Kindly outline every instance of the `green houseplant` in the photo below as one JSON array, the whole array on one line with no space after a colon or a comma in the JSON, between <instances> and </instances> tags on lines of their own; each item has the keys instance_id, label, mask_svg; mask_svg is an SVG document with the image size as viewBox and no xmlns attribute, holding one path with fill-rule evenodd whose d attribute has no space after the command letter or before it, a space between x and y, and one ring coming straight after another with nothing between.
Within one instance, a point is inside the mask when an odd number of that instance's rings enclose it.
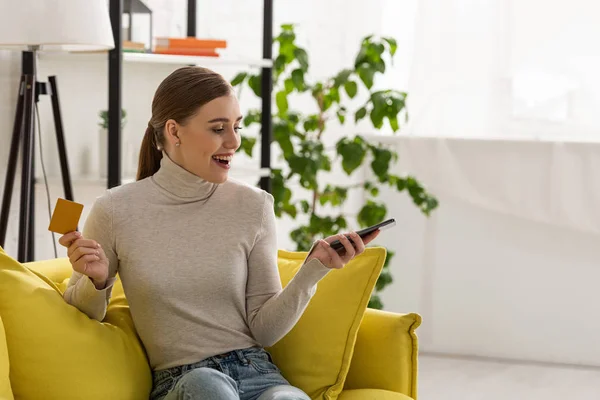
<instances>
[{"instance_id":1,"label":"green houseplant","mask_svg":"<svg viewBox=\"0 0 600 400\"><path fill-rule=\"evenodd\" d=\"M367 36L361 42L354 64L323 81L311 81L309 75L309 57L307 51L296 43L295 27L291 24L283 24L279 35L274 40L273 92L275 97L275 106L273 112L273 140L280 148L284 167L272 171L272 189L275 202L275 213L279 218L285 214L302 221L290 234L299 251L307 251L315 239L348 229L350 217L354 219L359 227L365 227L382 221L386 216L386 205L376 199L382 186L389 186L400 192L407 192L418 209L427 216L439 203L415 177L393 175L389 168L398 158L397 153L387 146L369 142L359 135L340 138L332 149L327 148L323 140L334 120L343 125L350 119L354 124L368 117L375 131L381 129L387 123L395 133L400 129L401 120L407 120L405 107L406 93L391 89L375 91L374 82L378 74L384 74L397 49L394 38ZM340 163L344 172L350 177L365 164L372 170L374 179L358 183L342 184L321 184L320 175L331 172L334 163ZM340 212L351 190L364 190L367 198L356 216L350 216ZM368 307L381 309L383 305L378 293L393 281L388 266L393 255L391 251ZM231 82L234 87L249 87L255 95L260 96L260 75L243 71L236 75ZM293 109L294 96L307 96L314 101L316 113L303 113ZM243 136L240 150L251 156L258 137ZM261 110L250 110L243 121L245 126L260 124ZM309 200L299 198L292 191L290 182L298 182L302 190L310 192ZM356 109L350 109L349 103L354 103L363 98ZM330 212L322 211L327 206Z\"/></svg>"},{"instance_id":2,"label":"green houseplant","mask_svg":"<svg viewBox=\"0 0 600 400\"><path fill-rule=\"evenodd\" d=\"M100 110L98 113L99 120L98 123L99 128L98 135L99 162L98 166L99 174L101 178L107 178L107 168L108 156L107 152L108 150L107 146L108 138L108 110ZM121 113L121 129L125 128L127 114L126 110L122 108Z\"/></svg>"}]
</instances>

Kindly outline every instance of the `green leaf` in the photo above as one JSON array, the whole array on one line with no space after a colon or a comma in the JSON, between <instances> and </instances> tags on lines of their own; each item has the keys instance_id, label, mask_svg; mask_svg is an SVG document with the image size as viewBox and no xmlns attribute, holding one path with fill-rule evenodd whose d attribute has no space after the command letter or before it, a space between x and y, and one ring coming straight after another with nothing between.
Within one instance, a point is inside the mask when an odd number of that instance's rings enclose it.
<instances>
[{"instance_id":1,"label":"green leaf","mask_svg":"<svg viewBox=\"0 0 600 400\"><path fill-rule=\"evenodd\" d=\"M393 38L382 38L388 43L390 50L390 55L393 56L394 56L397 50L397 41Z\"/></svg>"},{"instance_id":2,"label":"green leaf","mask_svg":"<svg viewBox=\"0 0 600 400\"><path fill-rule=\"evenodd\" d=\"M365 63L365 62L368 63L368 56L367 56L369 45L368 47L368 42L363 41L363 44L360 49L355 59L355 69L358 69L361 65Z\"/></svg>"},{"instance_id":3,"label":"green leaf","mask_svg":"<svg viewBox=\"0 0 600 400\"><path fill-rule=\"evenodd\" d=\"M301 67L301 69L305 72L307 71L309 66L308 55L306 51L304 49L300 48L296 48L294 51L294 55L299 63Z\"/></svg>"},{"instance_id":4,"label":"green leaf","mask_svg":"<svg viewBox=\"0 0 600 400\"><path fill-rule=\"evenodd\" d=\"M431 211L432 211L437 208L439 204L437 199L431 195L427 195L426 198L424 205L422 208L422 212L426 215L429 216Z\"/></svg>"},{"instance_id":5,"label":"green leaf","mask_svg":"<svg viewBox=\"0 0 600 400\"><path fill-rule=\"evenodd\" d=\"M295 86L293 80L290 78L289 78L284 81L284 85L286 94L289 94L294 90Z\"/></svg>"},{"instance_id":6,"label":"green leaf","mask_svg":"<svg viewBox=\"0 0 600 400\"><path fill-rule=\"evenodd\" d=\"M373 85L374 81L374 75L376 71L368 66L363 65L359 67L357 71L359 76L361 80L365 85L368 89L371 89Z\"/></svg>"},{"instance_id":7,"label":"green leaf","mask_svg":"<svg viewBox=\"0 0 600 400\"><path fill-rule=\"evenodd\" d=\"M256 96L260 97L261 95L261 79L260 75L251 75L248 79L248 84Z\"/></svg>"},{"instance_id":8,"label":"green leaf","mask_svg":"<svg viewBox=\"0 0 600 400\"><path fill-rule=\"evenodd\" d=\"M391 129L392 127L393 132L397 132L399 130L399 126L398 121L396 117L389 117L388 115L388 119L390 123Z\"/></svg>"},{"instance_id":9,"label":"green leaf","mask_svg":"<svg viewBox=\"0 0 600 400\"><path fill-rule=\"evenodd\" d=\"M406 179L401 178L397 178L392 184L395 184L396 188L397 191L400 192L406 189Z\"/></svg>"},{"instance_id":10,"label":"green leaf","mask_svg":"<svg viewBox=\"0 0 600 400\"><path fill-rule=\"evenodd\" d=\"M336 144L337 153L342 157L342 166L345 172L349 175L361 165L366 154L366 146L364 140L358 137L353 138L355 139L343 138Z\"/></svg>"},{"instance_id":11,"label":"green leaf","mask_svg":"<svg viewBox=\"0 0 600 400\"><path fill-rule=\"evenodd\" d=\"M249 126L255 123L260 123L261 121L261 110L250 110L246 115L243 120L243 125L245 126Z\"/></svg>"},{"instance_id":12,"label":"green leaf","mask_svg":"<svg viewBox=\"0 0 600 400\"><path fill-rule=\"evenodd\" d=\"M334 85L335 87L339 87L347 82L349 78L354 71L353 71L349 69L345 69L340 72L336 76L334 79Z\"/></svg>"},{"instance_id":13,"label":"green leaf","mask_svg":"<svg viewBox=\"0 0 600 400\"><path fill-rule=\"evenodd\" d=\"M292 218L296 218L297 214L297 210L295 206L295 205L288 203L283 205L283 211L292 217Z\"/></svg>"},{"instance_id":14,"label":"green leaf","mask_svg":"<svg viewBox=\"0 0 600 400\"><path fill-rule=\"evenodd\" d=\"M300 203L300 207L303 213L308 213L311 207L310 203L306 200L301 200Z\"/></svg>"},{"instance_id":15,"label":"green leaf","mask_svg":"<svg viewBox=\"0 0 600 400\"><path fill-rule=\"evenodd\" d=\"M385 262L384 263L383 270L388 269L391 264L391 261L395 255L395 252L388 249L386 249L386 253L387 253Z\"/></svg>"},{"instance_id":16,"label":"green leaf","mask_svg":"<svg viewBox=\"0 0 600 400\"><path fill-rule=\"evenodd\" d=\"M317 115L311 115L304 121L303 125L305 132L311 132L315 131L319 129L319 116Z\"/></svg>"},{"instance_id":17,"label":"green leaf","mask_svg":"<svg viewBox=\"0 0 600 400\"><path fill-rule=\"evenodd\" d=\"M327 185L323 192L319 196L319 202L322 206L328 203L334 206L339 206L346 201L348 192L348 188L329 185Z\"/></svg>"},{"instance_id":18,"label":"green leaf","mask_svg":"<svg viewBox=\"0 0 600 400\"><path fill-rule=\"evenodd\" d=\"M288 109L288 104L287 95L285 91L281 91L276 94L276 103L280 113L286 113Z\"/></svg>"},{"instance_id":19,"label":"green leaf","mask_svg":"<svg viewBox=\"0 0 600 400\"><path fill-rule=\"evenodd\" d=\"M367 111L366 107L361 107L355 114L355 123L356 123L365 117L367 113Z\"/></svg>"},{"instance_id":20,"label":"green leaf","mask_svg":"<svg viewBox=\"0 0 600 400\"><path fill-rule=\"evenodd\" d=\"M387 213L387 209L384 203L377 203L369 199L366 204L362 207L358 214L357 219L358 223L363 227L371 226L380 222L384 220Z\"/></svg>"},{"instance_id":21,"label":"green leaf","mask_svg":"<svg viewBox=\"0 0 600 400\"><path fill-rule=\"evenodd\" d=\"M338 110L336 113L337 116L340 123L340 124L344 124L345 120L345 113Z\"/></svg>"},{"instance_id":22,"label":"green leaf","mask_svg":"<svg viewBox=\"0 0 600 400\"><path fill-rule=\"evenodd\" d=\"M341 99L340 100L340 96L338 88L334 87L330 89L329 95L331 98L333 102L339 103Z\"/></svg>"},{"instance_id":23,"label":"green leaf","mask_svg":"<svg viewBox=\"0 0 600 400\"><path fill-rule=\"evenodd\" d=\"M304 91L305 89L304 72L300 69L294 69L291 74L291 78L294 84L294 85L298 91Z\"/></svg>"},{"instance_id":24,"label":"green leaf","mask_svg":"<svg viewBox=\"0 0 600 400\"><path fill-rule=\"evenodd\" d=\"M290 238L295 242L297 246L296 251L300 251L305 252L311 248L314 241L315 235L311 233L308 226L301 226L291 232L290 233Z\"/></svg>"},{"instance_id":25,"label":"green leaf","mask_svg":"<svg viewBox=\"0 0 600 400\"><path fill-rule=\"evenodd\" d=\"M252 157L253 153L253 149L256 143L257 139L251 137L241 136L241 142L240 147L237 151L244 151L248 156Z\"/></svg>"},{"instance_id":26,"label":"green leaf","mask_svg":"<svg viewBox=\"0 0 600 400\"><path fill-rule=\"evenodd\" d=\"M373 107L370 114L370 118L372 123L375 128L380 129L383 125L383 121L386 114L385 115L386 110L385 107Z\"/></svg>"},{"instance_id":27,"label":"green leaf","mask_svg":"<svg viewBox=\"0 0 600 400\"><path fill-rule=\"evenodd\" d=\"M241 72L236 75L231 82L232 87L233 86L236 86L244 82L248 74L245 72Z\"/></svg>"},{"instance_id":28,"label":"green leaf","mask_svg":"<svg viewBox=\"0 0 600 400\"><path fill-rule=\"evenodd\" d=\"M315 190L318 188L317 175L319 171L331 171L331 162L329 158L325 153L323 144L319 141L313 140L304 140L300 145L299 151L287 158L288 164L293 173L299 176L301 186L306 189Z\"/></svg>"},{"instance_id":29,"label":"green leaf","mask_svg":"<svg viewBox=\"0 0 600 400\"><path fill-rule=\"evenodd\" d=\"M356 96L358 89L357 83L353 81L349 81L345 83L344 86L346 92L350 98L354 98Z\"/></svg>"},{"instance_id":30,"label":"green leaf","mask_svg":"<svg viewBox=\"0 0 600 400\"><path fill-rule=\"evenodd\" d=\"M278 120L273 123L273 138L279 145L286 160L294 154L294 149L293 144L291 141L291 135L289 123L288 125L286 121Z\"/></svg>"},{"instance_id":31,"label":"green leaf","mask_svg":"<svg viewBox=\"0 0 600 400\"><path fill-rule=\"evenodd\" d=\"M343 216L333 217L329 216L321 217L316 214L312 214L309 221L308 230L315 236L319 236L324 237L332 235L338 233L343 229L347 228L347 222Z\"/></svg>"},{"instance_id":32,"label":"green leaf","mask_svg":"<svg viewBox=\"0 0 600 400\"><path fill-rule=\"evenodd\" d=\"M367 191L373 196L375 197L378 196L379 192L379 188L371 182L368 181L364 183L363 188Z\"/></svg>"},{"instance_id":33,"label":"green leaf","mask_svg":"<svg viewBox=\"0 0 600 400\"><path fill-rule=\"evenodd\" d=\"M281 74L285 69L285 67L288 62L286 59L285 55L281 54L279 54L276 58L273 64L273 67L277 75Z\"/></svg>"},{"instance_id":34,"label":"green leaf","mask_svg":"<svg viewBox=\"0 0 600 400\"><path fill-rule=\"evenodd\" d=\"M332 106L333 102L333 101L330 95L325 95L323 98L322 107L322 111L326 111Z\"/></svg>"},{"instance_id":35,"label":"green leaf","mask_svg":"<svg viewBox=\"0 0 600 400\"><path fill-rule=\"evenodd\" d=\"M390 150L383 148L379 148L374 146L370 146L371 151L373 155L373 160L371 163L371 167L376 176L381 180L379 181L384 181L388 174L389 167L393 156L393 154Z\"/></svg>"},{"instance_id":36,"label":"green leaf","mask_svg":"<svg viewBox=\"0 0 600 400\"><path fill-rule=\"evenodd\" d=\"M369 302L367 306L367 307L372 309L383 310L384 306L379 295L373 294L370 298Z\"/></svg>"},{"instance_id":37,"label":"green leaf","mask_svg":"<svg viewBox=\"0 0 600 400\"><path fill-rule=\"evenodd\" d=\"M377 280L375 290L379 292L380 291L381 291L387 286L393 282L393 279L391 275L388 271L382 271L380 275Z\"/></svg>"},{"instance_id":38,"label":"green leaf","mask_svg":"<svg viewBox=\"0 0 600 400\"><path fill-rule=\"evenodd\" d=\"M292 194L290 189L285 186L285 181L280 169L273 169L271 178L272 190L271 194L273 195L274 199L274 206L275 214L279 219L286 208L287 209L290 210L287 204L288 204Z\"/></svg>"}]
</instances>

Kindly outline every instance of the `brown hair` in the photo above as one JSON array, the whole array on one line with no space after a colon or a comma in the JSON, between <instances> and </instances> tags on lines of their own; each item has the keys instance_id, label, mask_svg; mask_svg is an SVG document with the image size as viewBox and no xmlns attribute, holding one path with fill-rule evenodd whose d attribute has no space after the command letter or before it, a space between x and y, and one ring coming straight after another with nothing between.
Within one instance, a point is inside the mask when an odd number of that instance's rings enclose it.
<instances>
[{"instance_id":1,"label":"brown hair","mask_svg":"<svg viewBox=\"0 0 600 400\"><path fill-rule=\"evenodd\" d=\"M162 151L165 147L164 129L167 121L172 119L183 125L191 117L196 113L201 106L215 99L232 94L232 86L219 74L206 68L196 67L182 67L173 72L166 78L162 82L157 89L152 104L152 115L145 133L140 150L137 177L137 181L151 176L158 171L162 157Z\"/></svg>"}]
</instances>

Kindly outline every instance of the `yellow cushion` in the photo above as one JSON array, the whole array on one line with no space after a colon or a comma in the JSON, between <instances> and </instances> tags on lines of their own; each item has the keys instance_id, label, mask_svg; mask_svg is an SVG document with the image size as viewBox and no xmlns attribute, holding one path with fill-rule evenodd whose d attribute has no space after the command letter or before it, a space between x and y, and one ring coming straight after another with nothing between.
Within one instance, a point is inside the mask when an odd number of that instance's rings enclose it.
<instances>
[{"instance_id":1,"label":"yellow cushion","mask_svg":"<svg viewBox=\"0 0 600 400\"><path fill-rule=\"evenodd\" d=\"M368 248L365 252L340 270L333 270L319 282L317 291L297 324L285 337L272 347L268 349L285 377L294 385L301 388L312 398L336 399L342 389L350 364L358 330L370 297L383 266L386 255L386 248ZM308 254L301 252L293 252L279 251L279 270L284 287L292 279Z\"/></svg>"},{"instance_id":2,"label":"yellow cushion","mask_svg":"<svg viewBox=\"0 0 600 400\"><path fill-rule=\"evenodd\" d=\"M5 400L14 400L13 394L11 388L9 377L9 362L8 353L6 345L6 340L4 328L1 317L0 320L0 399Z\"/></svg>"},{"instance_id":3,"label":"yellow cushion","mask_svg":"<svg viewBox=\"0 0 600 400\"><path fill-rule=\"evenodd\" d=\"M59 286L39 272L33 272L5 254L0 254L0 315L3 319L10 362L10 374L12 389L16 398L29 399L124 399L148 399L151 386L151 372L142 346L137 337L120 282L116 286L104 323L92 320L63 300L61 291L66 282ZM44 271L54 271L56 278L62 278L68 262L65 258L30 266L41 266Z\"/></svg>"},{"instance_id":4,"label":"yellow cushion","mask_svg":"<svg viewBox=\"0 0 600 400\"><path fill-rule=\"evenodd\" d=\"M357 389L355 390L344 390L341 394L338 399L341 400L412 400L411 398L403 394L395 392L383 390L375 389Z\"/></svg>"},{"instance_id":5,"label":"yellow cushion","mask_svg":"<svg viewBox=\"0 0 600 400\"><path fill-rule=\"evenodd\" d=\"M421 317L417 314L399 314L378 310L368 309L364 316L357 339L350 369L344 389L378 388L406 394L416 399L417 395L418 351L418 340L415 330L421 323Z\"/></svg>"}]
</instances>

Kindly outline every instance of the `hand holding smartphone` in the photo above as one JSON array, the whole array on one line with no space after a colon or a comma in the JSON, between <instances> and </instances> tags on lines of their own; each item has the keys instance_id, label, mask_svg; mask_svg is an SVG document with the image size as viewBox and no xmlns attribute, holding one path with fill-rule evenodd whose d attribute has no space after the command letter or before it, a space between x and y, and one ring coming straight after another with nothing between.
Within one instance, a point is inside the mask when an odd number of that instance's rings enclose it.
<instances>
[{"instance_id":1,"label":"hand holding smartphone","mask_svg":"<svg viewBox=\"0 0 600 400\"><path fill-rule=\"evenodd\" d=\"M392 218L367 228L365 228L356 232L361 238L364 238L370 234L377 230L382 230L390 228L396 225L396 221ZM332 248L338 252L345 252L344 247L342 243L338 240L337 240L329 244ZM351 238L348 237L351 243L353 243Z\"/></svg>"}]
</instances>

